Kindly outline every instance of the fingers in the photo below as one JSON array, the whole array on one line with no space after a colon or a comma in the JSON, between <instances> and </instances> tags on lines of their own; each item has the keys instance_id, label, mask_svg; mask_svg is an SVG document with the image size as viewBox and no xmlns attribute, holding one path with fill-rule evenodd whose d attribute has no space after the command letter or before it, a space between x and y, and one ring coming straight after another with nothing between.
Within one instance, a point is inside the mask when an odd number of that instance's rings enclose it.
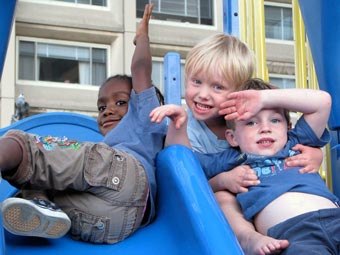
<instances>
[{"instance_id":1,"label":"fingers","mask_svg":"<svg viewBox=\"0 0 340 255\"><path fill-rule=\"evenodd\" d=\"M167 113L168 109L162 106L161 106L159 107L158 107L152 110L149 116L151 120L151 122L160 123L167 115Z\"/></svg>"},{"instance_id":2,"label":"fingers","mask_svg":"<svg viewBox=\"0 0 340 255\"><path fill-rule=\"evenodd\" d=\"M161 106L154 108L149 115L149 116L152 122L159 123L166 117L169 117L172 121L177 129L181 127L183 123L185 123L187 116L184 108L181 107L176 105L165 105Z\"/></svg>"},{"instance_id":3,"label":"fingers","mask_svg":"<svg viewBox=\"0 0 340 255\"><path fill-rule=\"evenodd\" d=\"M234 113L230 113L226 114L224 118L226 119L224 120L229 120L238 119L239 115L237 112L232 112Z\"/></svg>"},{"instance_id":4,"label":"fingers","mask_svg":"<svg viewBox=\"0 0 340 255\"><path fill-rule=\"evenodd\" d=\"M318 172L319 166L318 168L318 164L312 164L312 161L307 159L303 157L304 156L300 154L295 156L290 157L285 160L286 165L290 167L303 167L298 171L301 173L314 173Z\"/></svg>"},{"instance_id":5,"label":"fingers","mask_svg":"<svg viewBox=\"0 0 340 255\"><path fill-rule=\"evenodd\" d=\"M146 4L145 7L144 11L143 18L144 19L148 21L149 21L149 20L151 17L152 12L154 4L152 3L148 4Z\"/></svg>"},{"instance_id":6,"label":"fingers","mask_svg":"<svg viewBox=\"0 0 340 255\"><path fill-rule=\"evenodd\" d=\"M285 160L287 166L293 167L306 166L307 162L308 163L306 159L301 155L298 155L290 157Z\"/></svg>"},{"instance_id":7,"label":"fingers","mask_svg":"<svg viewBox=\"0 0 340 255\"><path fill-rule=\"evenodd\" d=\"M153 7L153 3L149 4L146 4L145 7L143 17L140 23L136 32L136 35L133 40L134 45L136 45L137 44L137 40L139 36L144 35L148 35L148 24L152 14Z\"/></svg>"},{"instance_id":8,"label":"fingers","mask_svg":"<svg viewBox=\"0 0 340 255\"><path fill-rule=\"evenodd\" d=\"M220 105L220 109L221 109L219 112L220 115L224 115L229 114L235 112L236 112L236 106L235 108L236 102L235 100L228 100L224 102Z\"/></svg>"},{"instance_id":9,"label":"fingers","mask_svg":"<svg viewBox=\"0 0 340 255\"><path fill-rule=\"evenodd\" d=\"M318 170L312 167L304 167L300 169L299 168L299 173L314 173L318 172Z\"/></svg>"}]
</instances>

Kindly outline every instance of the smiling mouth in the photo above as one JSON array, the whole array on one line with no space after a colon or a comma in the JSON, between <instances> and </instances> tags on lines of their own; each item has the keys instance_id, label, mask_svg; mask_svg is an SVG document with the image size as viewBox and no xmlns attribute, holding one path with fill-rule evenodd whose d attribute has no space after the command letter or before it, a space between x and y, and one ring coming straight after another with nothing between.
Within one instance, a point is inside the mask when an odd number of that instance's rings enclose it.
<instances>
[{"instance_id":1,"label":"smiling mouth","mask_svg":"<svg viewBox=\"0 0 340 255\"><path fill-rule=\"evenodd\" d=\"M264 145L270 145L274 143L274 140L272 139L262 139L258 141L257 144Z\"/></svg>"},{"instance_id":2,"label":"smiling mouth","mask_svg":"<svg viewBox=\"0 0 340 255\"><path fill-rule=\"evenodd\" d=\"M200 110L207 111L205 110L210 110L212 107L209 106L204 104L196 103L195 104L196 108Z\"/></svg>"},{"instance_id":3,"label":"smiling mouth","mask_svg":"<svg viewBox=\"0 0 340 255\"><path fill-rule=\"evenodd\" d=\"M102 123L102 125L105 129L105 127L113 125L120 121L120 119L118 120L106 120L106 121Z\"/></svg>"}]
</instances>

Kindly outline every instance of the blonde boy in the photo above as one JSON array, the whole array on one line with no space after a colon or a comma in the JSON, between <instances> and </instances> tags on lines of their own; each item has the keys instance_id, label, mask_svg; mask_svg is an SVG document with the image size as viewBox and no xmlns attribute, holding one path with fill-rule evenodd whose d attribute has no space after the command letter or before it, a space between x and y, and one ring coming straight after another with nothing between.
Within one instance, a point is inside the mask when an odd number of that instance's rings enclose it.
<instances>
[{"instance_id":1,"label":"blonde boy","mask_svg":"<svg viewBox=\"0 0 340 255\"><path fill-rule=\"evenodd\" d=\"M188 108L188 134L193 150L202 153L212 153L222 151L230 147L225 138L225 119L219 114L220 106L231 92L239 90L243 83L253 75L255 63L254 54L248 46L236 37L220 33L206 38L197 44L187 55L185 69L186 91L186 101ZM216 197L243 248L247 254L269 254L286 247L289 243L284 240L275 240L256 232L252 223L245 220L240 210L234 194L240 192L246 192L249 186L258 184L258 180L254 171L247 165L237 167L231 171L221 173L209 180ZM304 166L304 171L317 171L322 161L322 153L320 149L297 145L294 150L300 150L302 154L286 159L294 166Z\"/></svg>"}]
</instances>

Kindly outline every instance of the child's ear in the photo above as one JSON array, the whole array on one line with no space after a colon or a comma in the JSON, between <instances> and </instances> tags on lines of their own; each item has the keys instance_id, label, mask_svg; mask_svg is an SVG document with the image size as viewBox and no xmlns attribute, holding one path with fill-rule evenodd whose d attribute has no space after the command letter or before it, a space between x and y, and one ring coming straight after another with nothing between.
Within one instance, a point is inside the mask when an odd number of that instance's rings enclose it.
<instances>
[{"instance_id":1,"label":"child's ear","mask_svg":"<svg viewBox=\"0 0 340 255\"><path fill-rule=\"evenodd\" d=\"M234 131L230 129L226 129L225 134L226 139L231 146L233 147L237 147L238 145L237 140L236 140L234 135Z\"/></svg>"}]
</instances>

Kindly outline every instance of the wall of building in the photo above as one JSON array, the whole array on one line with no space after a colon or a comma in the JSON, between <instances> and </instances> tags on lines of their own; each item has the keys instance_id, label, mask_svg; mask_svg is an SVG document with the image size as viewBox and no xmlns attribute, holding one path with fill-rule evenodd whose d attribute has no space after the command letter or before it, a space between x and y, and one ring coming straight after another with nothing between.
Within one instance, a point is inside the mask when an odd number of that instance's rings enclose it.
<instances>
[{"instance_id":1,"label":"wall of building","mask_svg":"<svg viewBox=\"0 0 340 255\"><path fill-rule=\"evenodd\" d=\"M14 113L14 105L15 99L20 93L24 93L26 100L30 105L30 114L34 114L47 111L73 111L95 116L97 112L96 103L98 87L92 86L36 81L24 81L17 78L17 47L18 38L40 38L52 40L73 41L84 43L107 45L109 50L108 71L108 76L119 73L130 74L130 65L134 47L132 43L139 20L136 16L136 0L108 0L108 7L95 7L81 5L77 6L64 3L39 0L18 0L14 24L8 50L1 83L0 98L0 127L10 124L11 117ZM169 51L179 52L183 60L192 46L205 37L216 32L223 32L223 1L216 1L214 8L214 26L209 26L153 20L150 23L150 36L151 48L153 57L162 57ZM281 73L294 74L294 53L292 44L283 45L275 42L267 42L267 56L268 70Z\"/></svg>"}]
</instances>

